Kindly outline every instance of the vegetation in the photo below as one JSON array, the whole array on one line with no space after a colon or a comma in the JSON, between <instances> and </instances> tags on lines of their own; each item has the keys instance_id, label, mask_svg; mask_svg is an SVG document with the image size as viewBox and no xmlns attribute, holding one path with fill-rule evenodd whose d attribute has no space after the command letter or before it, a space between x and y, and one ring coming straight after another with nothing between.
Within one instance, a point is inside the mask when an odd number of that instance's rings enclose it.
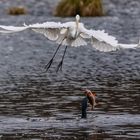
<instances>
[{"instance_id":1,"label":"vegetation","mask_svg":"<svg viewBox=\"0 0 140 140\"><path fill-rule=\"evenodd\" d=\"M54 15L57 16L65 17L66 16L76 16L74 15L78 14L82 16L103 16L103 11L102 4L101 0L61 0L57 7L56 8Z\"/></svg>"},{"instance_id":2,"label":"vegetation","mask_svg":"<svg viewBox=\"0 0 140 140\"><path fill-rule=\"evenodd\" d=\"M22 15L27 13L26 9L23 7L12 7L8 9L8 14L13 15Z\"/></svg>"}]
</instances>

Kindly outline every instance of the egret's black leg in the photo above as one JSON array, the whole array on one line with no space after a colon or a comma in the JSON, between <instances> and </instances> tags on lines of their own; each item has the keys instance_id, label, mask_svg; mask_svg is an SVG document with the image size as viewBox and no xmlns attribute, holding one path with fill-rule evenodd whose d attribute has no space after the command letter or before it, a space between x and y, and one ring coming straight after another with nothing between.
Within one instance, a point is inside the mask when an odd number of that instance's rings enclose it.
<instances>
[{"instance_id":1,"label":"egret's black leg","mask_svg":"<svg viewBox=\"0 0 140 140\"><path fill-rule=\"evenodd\" d=\"M47 72L51 65L55 56L59 49L61 45L62 44L59 44L53 56L46 66L45 65L46 72Z\"/></svg>"},{"instance_id":2,"label":"egret's black leg","mask_svg":"<svg viewBox=\"0 0 140 140\"><path fill-rule=\"evenodd\" d=\"M63 61L65 56L66 52L68 46L66 46L64 52L64 53L62 57L62 59L58 65L56 71L57 72L60 70L62 70Z\"/></svg>"}]
</instances>

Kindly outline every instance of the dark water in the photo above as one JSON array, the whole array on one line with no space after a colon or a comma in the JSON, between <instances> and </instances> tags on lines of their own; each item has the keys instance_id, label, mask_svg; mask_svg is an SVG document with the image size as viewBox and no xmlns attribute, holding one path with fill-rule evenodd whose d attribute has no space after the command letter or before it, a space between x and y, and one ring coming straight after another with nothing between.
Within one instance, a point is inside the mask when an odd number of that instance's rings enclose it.
<instances>
[{"instance_id":1,"label":"dark water","mask_svg":"<svg viewBox=\"0 0 140 140\"><path fill-rule=\"evenodd\" d=\"M46 40L46 38L42 36L29 31L5 36L0 36L0 119L0 136L2 140L14 139L26 139L37 140L60 139L64 140L69 139L89 140L98 139L115 140L140 139L140 97L139 93L140 89L140 49L134 50L120 50L116 52L106 53L101 53L90 48L90 45L78 48L68 48L63 67L63 72L56 73L55 69L61 58L65 47L61 48L51 69L46 74L44 71L44 66L49 60L56 48L55 44ZM92 27L92 23L99 28L106 28L109 32L113 34L120 40L126 42L136 42L138 32L134 27L131 33L127 34L127 29L122 27L126 24L116 18L88 19L84 22L89 26ZM93 112L88 108L87 119L81 119L81 100L84 98L83 89L88 88L96 92L99 101L98 105ZM22 23L27 17L23 17L17 22L15 17L10 17L11 23L15 21L18 23ZM134 22L129 21L129 27L133 26ZM2 23L6 23L7 19L2 19ZM111 25L105 24L104 20ZM35 21L35 18L28 22ZM135 27L139 27L138 23L137 23ZM45 19L40 18L40 21Z\"/></svg>"}]
</instances>

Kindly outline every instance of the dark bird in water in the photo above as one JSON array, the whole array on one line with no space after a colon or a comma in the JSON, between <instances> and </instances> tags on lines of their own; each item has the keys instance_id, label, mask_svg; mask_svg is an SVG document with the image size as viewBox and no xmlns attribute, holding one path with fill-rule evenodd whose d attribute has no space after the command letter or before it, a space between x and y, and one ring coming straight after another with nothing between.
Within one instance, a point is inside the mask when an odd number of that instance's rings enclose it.
<instances>
[{"instance_id":1,"label":"dark bird in water","mask_svg":"<svg viewBox=\"0 0 140 140\"><path fill-rule=\"evenodd\" d=\"M81 118L86 118L87 116L86 109L87 111L87 104L88 100L91 106L91 109L92 111L97 104L95 100L96 99L95 95L96 97L96 93L95 92L91 92L91 91L87 89L84 91L86 96L82 101L82 114Z\"/></svg>"}]
</instances>

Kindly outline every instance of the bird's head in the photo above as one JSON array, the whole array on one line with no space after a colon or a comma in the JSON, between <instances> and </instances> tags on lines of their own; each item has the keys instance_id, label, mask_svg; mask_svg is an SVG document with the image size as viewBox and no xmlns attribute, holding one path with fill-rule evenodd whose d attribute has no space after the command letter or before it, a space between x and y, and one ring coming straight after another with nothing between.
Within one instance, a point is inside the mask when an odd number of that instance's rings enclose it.
<instances>
[{"instance_id":1,"label":"bird's head","mask_svg":"<svg viewBox=\"0 0 140 140\"><path fill-rule=\"evenodd\" d=\"M79 22L80 20L80 15L76 15L75 19L76 17L76 22Z\"/></svg>"},{"instance_id":2,"label":"bird's head","mask_svg":"<svg viewBox=\"0 0 140 140\"><path fill-rule=\"evenodd\" d=\"M91 91L87 89L85 90L85 94L88 98L88 96L96 96L96 93L95 92L91 92Z\"/></svg>"}]
</instances>

